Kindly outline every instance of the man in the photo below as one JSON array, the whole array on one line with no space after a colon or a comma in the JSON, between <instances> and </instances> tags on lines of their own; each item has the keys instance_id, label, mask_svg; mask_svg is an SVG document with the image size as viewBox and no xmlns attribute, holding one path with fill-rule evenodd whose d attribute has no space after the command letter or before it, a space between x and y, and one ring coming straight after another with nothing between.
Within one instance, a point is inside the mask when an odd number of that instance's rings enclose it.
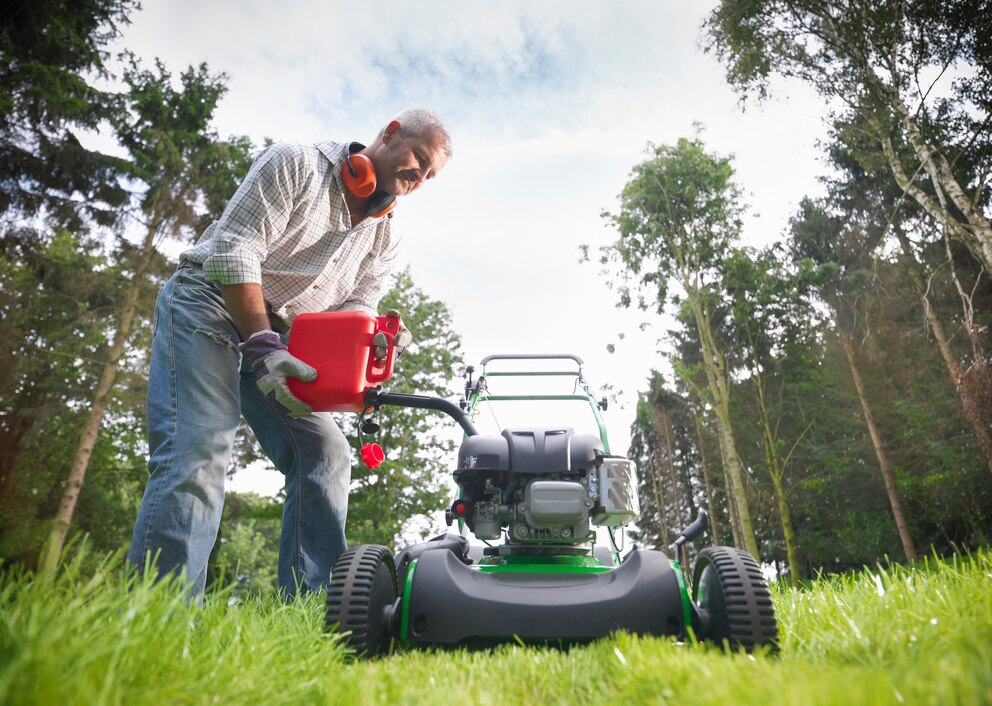
<instances>
[{"instance_id":1,"label":"man","mask_svg":"<svg viewBox=\"0 0 992 706\"><path fill-rule=\"evenodd\" d=\"M244 416L266 454L285 476L285 500L279 551L278 584L286 597L328 584L331 567L346 547L344 532L352 458L347 440L327 413L316 413L289 392L288 376L311 382L317 371L289 354L285 342L289 327L298 313L328 310L363 310L374 313L392 272L397 242L390 223L395 198L412 193L443 169L451 153L450 136L433 112L417 108L403 111L388 123L369 146L325 142L310 147L277 142L259 156L223 213L181 257L180 266L159 294L155 317L147 406L150 474L137 519L127 562L141 570L152 557L161 573L185 569L194 597L204 590L208 556L216 540L224 499L224 482L240 417Z\"/></svg>"}]
</instances>

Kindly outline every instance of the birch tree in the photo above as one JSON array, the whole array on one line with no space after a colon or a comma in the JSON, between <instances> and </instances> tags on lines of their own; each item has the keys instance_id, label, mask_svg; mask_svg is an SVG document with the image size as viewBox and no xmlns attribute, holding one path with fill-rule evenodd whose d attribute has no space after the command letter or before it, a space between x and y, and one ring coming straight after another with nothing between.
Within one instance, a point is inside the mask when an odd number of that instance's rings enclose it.
<instances>
[{"instance_id":1,"label":"birch tree","mask_svg":"<svg viewBox=\"0 0 992 706\"><path fill-rule=\"evenodd\" d=\"M715 416L722 461L730 482L730 496L735 504L744 546L755 558L759 555L746 494L744 470L736 445L730 411L731 371L718 338L716 317L718 262L739 239L743 207L729 158L708 154L699 139L682 139L675 145L649 146L647 159L634 167L630 179L620 194L620 212L603 214L620 235L616 241L602 249L602 264L619 269L621 304L633 304L635 293L639 307L661 313L670 305L680 307L696 330L700 344L706 380L704 393Z\"/></svg>"},{"instance_id":2,"label":"birch tree","mask_svg":"<svg viewBox=\"0 0 992 706\"><path fill-rule=\"evenodd\" d=\"M793 77L815 88L835 113L858 114L890 178L974 255L987 271L992 271L992 226L989 216L992 128L992 65L988 61L992 34L992 13L986 0L849 0L724 0L710 15L704 27L725 67L728 81L746 98L767 96L772 76ZM908 146L908 154L900 154L900 145Z\"/></svg>"}]
</instances>

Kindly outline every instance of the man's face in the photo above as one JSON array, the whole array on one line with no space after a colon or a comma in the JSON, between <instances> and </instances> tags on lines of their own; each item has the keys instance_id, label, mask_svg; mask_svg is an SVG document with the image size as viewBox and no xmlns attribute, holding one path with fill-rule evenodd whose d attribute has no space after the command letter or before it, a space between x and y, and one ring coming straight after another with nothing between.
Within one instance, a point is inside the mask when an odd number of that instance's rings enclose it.
<instances>
[{"instance_id":1,"label":"man's face","mask_svg":"<svg viewBox=\"0 0 992 706\"><path fill-rule=\"evenodd\" d=\"M436 176L446 164L447 160L442 148L443 141L439 132L431 131L425 135L413 137L400 137L397 123L391 123L382 137L383 144L374 161L376 170L377 188L395 196L407 195L418 189L424 182Z\"/></svg>"}]
</instances>

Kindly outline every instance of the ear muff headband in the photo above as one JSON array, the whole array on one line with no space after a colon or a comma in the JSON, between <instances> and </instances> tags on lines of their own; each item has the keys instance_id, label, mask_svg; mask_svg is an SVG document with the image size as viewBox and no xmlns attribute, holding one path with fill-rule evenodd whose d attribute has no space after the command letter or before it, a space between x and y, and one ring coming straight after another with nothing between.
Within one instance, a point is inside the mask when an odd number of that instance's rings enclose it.
<instances>
[{"instance_id":1,"label":"ear muff headband","mask_svg":"<svg viewBox=\"0 0 992 706\"><path fill-rule=\"evenodd\" d=\"M377 191L371 197L368 203L368 212L371 217L376 218L383 216L391 212L396 205L396 197L384 191Z\"/></svg>"}]
</instances>

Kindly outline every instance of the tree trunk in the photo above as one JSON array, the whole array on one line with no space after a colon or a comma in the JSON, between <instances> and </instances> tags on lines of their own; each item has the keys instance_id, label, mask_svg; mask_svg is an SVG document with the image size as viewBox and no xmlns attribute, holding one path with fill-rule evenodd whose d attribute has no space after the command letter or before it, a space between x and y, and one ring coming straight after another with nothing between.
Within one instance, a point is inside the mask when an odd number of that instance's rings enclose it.
<instances>
[{"instance_id":1,"label":"tree trunk","mask_svg":"<svg viewBox=\"0 0 992 706\"><path fill-rule=\"evenodd\" d=\"M784 488L781 476L773 475L772 481L787 553L787 559L789 566L789 575L790 585L794 588L798 588L800 567L796 545L795 534L787 501L787 495Z\"/></svg>"},{"instance_id":2,"label":"tree trunk","mask_svg":"<svg viewBox=\"0 0 992 706\"><path fill-rule=\"evenodd\" d=\"M111 346L83 430L70 472L49 537L43 549L39 562L39 571L42 576L50 579L54 576L94 448L98 438L101 424L136 312L138 299L145 274L155 253L154 240L157 228L150 225L147 231L139 263L131 279Z\"/></svg>"},{"instance_id":3,"label":"tree trunk","mask_svg":"<svg viewBox=\"0 0 992 706\"><path fill-rule=\"evenodd\" d=\"M992 225L966 195L951 171L949 163L936 147L926 143L915 121L901 100L894 100L895 107L904 125L909 141L932 181L947 221L953 220L958 226L954 231L966 237L961 238L988 271L992 271ZM945 193L964 216L968 223L962 223L954 218L943 197Z\"/></svg>"},{"instance_id":4,"label":"tree trunk","mask_svg":"<svg viewBox=\"0 0 992 706\"><path fill-rule=\"evenodd\" d=\"M773 485L779 517L785 543L790 573L790 583L793 588L798 587L799 563L795 545L795 537L783 482L785 469L778 454L778 437L772 426L767 407L763 378L756 364L753 373L755 382L767 467Z\"/></svg>"},{"instance_id":5,"label":"tree trunk","mask_svg":"<svg viewBox=\"0 0 992 706\"><path fill-rule=\"evenodd\" d=\"M693 409L693 418L697 443L700 455L700 462L702 469L704 481L712 542L716 546L720 546L720 538L719 527L714 500L714 493L708 467L701 428L698 417Z\"/></svg>"},{"instance_id":6,"label":"tree trunk","mask_svg":"<svg viewBox=\"0 0 992 706\"><path fill-rule=\"evenodd\" d=\"M726 468L724 468L724 485L727 490L728 496L728 507L731 529L733 545L741 548L744 544L737 512L737 507L732 495L732 482Z\"/></svg>"},{"instance_id":7,"label":"tree trunk","mask_svg":"<svg viewBox=\"0 0 992 706\"><path fill-rule=\"evenodd\" d=\"M667 548L670 545L665 515L664 498L659 482L657 463L652 463L652 467L650 470L652 487L654 494L658 520L658 536L662 544L661 549ZM657 454L654 454L654 458L657 459Z\"/></svg>"},{"instance_id":8,"label":"tree trunk","mask_svg":"<svg viewBox=\"0 0 992 706\"><path fill-rule=\"evenodd\" d=\"M690 300L702 347L704 366L716 417L721 452L724 462L725 469L731 484L728 490L731 494L731 501L736 504L737 516L740 527L742 545L737 545L746 550L760 563L758 548L753 529L743 476L743 465L736 448L729 406L729 378L725 359L713 339L708 319L698 299L690 294Z\"/></svg>"},{"instance_id":9,"label":"tree trunk","mask_svg":"<svg viewBox=\"0 0 992 706\"><path fill-rule=\"evenodd\" d=\"M896 229L898 238L904 253L911 261L910 273L919 296L926 318L951 379L961 401L964 415L972 427L977 439L978 445L988 471L992 474L992 433L984 416L987 412L980 400L976 400L971 389L964 384L964 374L958 361L951 350L948 338L938 315L928 300L926 285L920 272L917 258L905 234Z\"/></svg>"},{"instance_id":10,"label":"tree trunk","mask_svg":"<svg viewBox=\"0 0 992 706\"><path fill-rule=\"evenodd\" d=\"M841 343L847 358L863 412L882 475L901 542L908 561L912 562L916 560L917 553L904 516L893 476L873 414L865 393L864 386L856 360L853 344L849 337L841 335Z\"/></svg>"},{"instance_id":11,"label":"tree trunk","mask_svg":"<svg viewBox=\"0 0 992 706\"><path fill-rule=\"evenodd\" d=\"M655 428L662 442L665 455L665 465L674 505L673 521L678 524L681 520L681 511L684 505L681 492L677 482L674 464L674 450L672 442L671 422L666 409L656 403L652 403L652 417Z\"/></svg>"},{"instance_id":12,"label":"tree trunk","mask_svg":"<svg viewBox=\"0 0 992 706\"><path fill-rule=\"evenodd\" d=\"M940 203L918 185L912 181L905 171L888 135L881 135L880 140L884 154L889 164L890 169L899 187L910 196L933 218L947 228L953 233L955 238L963 243L979 262L985 262L985 256L979 243L967 229L949 214L944 204ZM876 125L876 130L882 129Z\"/></svg>"}]
</instances>

